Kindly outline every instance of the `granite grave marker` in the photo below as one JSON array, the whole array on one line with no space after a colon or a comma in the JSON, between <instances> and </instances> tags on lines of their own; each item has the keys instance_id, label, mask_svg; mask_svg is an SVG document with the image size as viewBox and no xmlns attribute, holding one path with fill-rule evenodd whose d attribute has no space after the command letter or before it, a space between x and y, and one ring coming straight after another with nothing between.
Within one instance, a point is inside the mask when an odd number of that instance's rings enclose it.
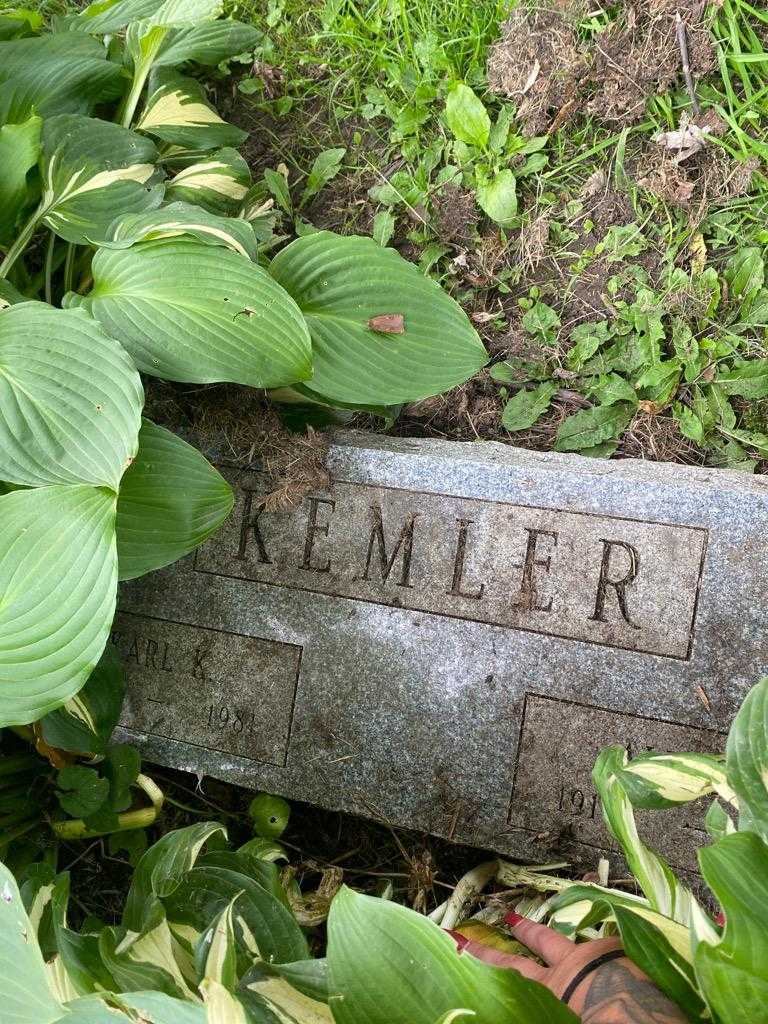
<instances>
[{"instance_id":1,"label":"granite grave marker","mask_svg":"<svg viewBox=\"0 0 768 1024\"><path fill-rule=\"evenodd\" d=\"M602 745L621 742L633 750L721 750L730 721L748 687L768 671L768 479L731 472L523 451L495 443L455 443L340 434L327 456L332 487L309 495L291 512L265 511L260 501L273 485L256 469L219 466L237 494L234 513L218 534L179 564L124 586L114 632L129 684L122 733L158 762L535 860L564 856L590 859L609 845L589 773ZM639 814L643 832L677 867L690 870L703 829L699 808Z\"/></svg>"}]
</instances>

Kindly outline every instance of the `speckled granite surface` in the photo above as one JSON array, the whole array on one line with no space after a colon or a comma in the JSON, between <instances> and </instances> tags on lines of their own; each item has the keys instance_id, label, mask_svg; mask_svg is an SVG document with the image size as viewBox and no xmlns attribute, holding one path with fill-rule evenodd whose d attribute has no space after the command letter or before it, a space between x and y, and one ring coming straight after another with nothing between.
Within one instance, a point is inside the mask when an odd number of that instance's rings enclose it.
<instances>
[{"instance_id":1,"label":"speckled granite surface","mask_svg":"<svg viewBox=\"0 0 768 1024\"><path fill-rule=\"evenodd\" d=\"M768 670L768 479L719 471L528 452L493 443L464 444L340 434L328 455L334 487L308 497L291 513L259 512L259 498L270 486L258 471L222 467L238 494L234 514L218 535L178 565L123 587L115 635L128 669L129 691L123 735L141 744L148 759L540 861L562 856L592 860L608 844L589 774L596 753L606 743L623 742L633 749L720 749L730 720L748 687ZM702 815L689 809L639 815L644 834L681 868L692 868Z\"/></svg>"}]
</instances>

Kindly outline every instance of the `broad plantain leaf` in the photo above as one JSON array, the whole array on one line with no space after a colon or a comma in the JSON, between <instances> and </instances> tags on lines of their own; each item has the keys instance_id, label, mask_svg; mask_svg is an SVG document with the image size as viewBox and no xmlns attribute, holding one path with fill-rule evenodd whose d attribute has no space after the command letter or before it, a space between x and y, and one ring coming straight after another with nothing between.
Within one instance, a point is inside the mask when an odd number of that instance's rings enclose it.
<instances>
[{"instance_id":1,"label":"broad plantain leaf","mask_svg":"<svg viewBox=\"0 0 768 1024\"><path fill-rule=\"evenodd\" d=\"M506 430L513 432L527 429L532 426L549 407L552 398L558 389L558 384L550 381L544 381L532 390L521 389L506 403L502 416L502 424Z\"/></svg>"},{"instance_id":2,"label":"broad plantain leaf","mask_svg":"<svg viewBox=\"0 0 768 1024\"><path fill-rule=\"evenodd\" d=\"M314 375L309 389L327 400L359 405L388 405L424 398L461 384L484 365L488 356L462 309L435 283L392 250L381 247L370 238L337 236L323 230L303 237L283 249L271 263L270 272L297 302L306 319L312 338ZM369 321L386 313L403 316L403 333L378 333L369 326Z\"/></svg>"},{"instance_id":3,"label":"broad plantain leaf","mask_svg":"<svg viewBox=\"0 0 768 1024\"><path fill-rule=\"evenodd\" d=\"M123 215L112 223L107 232L108 240L101 242L102 248L117 249L128 248L138 242L185 235L209 245L225 245L247 259L256 258L257 240L252 226L244 220L213 215L196 206L183 202L174 202L147 213Z\"/></svg>"},{"instance_id":4,"label":"broad plantain leaf","mask_svg":"<svg viewBox=\"0 0 768 1024\"><path fill-rule=\"evenodd\" d=\"M54 748L80 753L103 754L113 731L119 721L124 697L124 684L121 663L114 647L108 644L100 661L79 693L59 708L45 716L40 723L44 741Z\"/></svg>"},{"instance_id":5,"label":"broad plantain leaf","mask_svg":"<svg viewBox=\"0 0 768 1024\"><path fill-rule=\"evenodd\" d=\"M449 92L446 101L446 120L449 128L453 135L462 142L482 148L486 147L489 137L491 125L489 116L484 105L471 88L462 83L458 83Z\"/></svg>"},{"instance_id":6,"label":"broad plantain leaf","mask_svg":"<svg viewBox=\"0 0 768 1024\"><path fill-rule=\"evenodd\" d=\"M727 395L735 395L754 400L765 398L768 394L768 358L762 358L738 363L729 370L718 373L714 381L721 392Z\"/></svg>"},{"instance_id":7,"label":"broad plantain leaf","mask_svg":"<svg viewBox=\"0 0 768 1024\"><path fill-rule=\"evenodd\" d=\"M203 150L240 145L247 138L247 133L223 120L216 111L207 101L203 87L196 80L168 70L163 70L153 74L150 90L143 110L136 125L136 130L153 136L167 143L199 150Z\"/></svg>"},{"instance_id":8,"label":"broad plantain leaf","mask_svg":"<svg viewBox=\"0 0 768 1024\"><path fill-rule=\"evenodd\" d=\"M503 169L490 178L478 168L476 196L478 204L486 215L492 220L502 226L507 226L511 225L517 213L518 206L516 188L516 180L512 171L508 169Z\"/></svg>"},{"instance_id":9,"label":"broad plantain leaf","mask_svg":"<svg viewBox=\"0 0 768 1024\"><path fill-rule=\"evenodd\" d=\"M333 901L328 921L328 960L330 975L330 1004L336 1024L434 1024L437 1017L460 1006L475 1011L475 1024L496 1024L508 1020L528 1024L575 1024L577 1017L547 989L512 970L490 966L470 955L458 953L454 941L440 928L415 912L395 903L362 895L344 886Z\"/></svg>"},{"instance_id":10,"label":"broad plantain leaf","mask_svg":"<svg viewBox=\"0 0 768 1024\"><path fill-rule=\"evenodd\" d=\"M559 427L555 442L555 450L563 452L578 451L591 448L603 442L617 438L628 426L634 416L634 408L629 402L620 402L605 406L600 406L579 411L567 417Z\"/></svg>"},{"instance_id":11,"label":"broad plantain leaf","mask_svg":"<svg viewBox=\"0 0 768 1024\"><path fill-rule=\"evenodd\" d=\"M188 239L167 239L139 244L125 250L99 250L92 261L94 288L85 298L69 294L64 304L82 306L127 349L140 371L167 379L201 383L227 381L258 387L278 387L311 377L311 340L303 316L289 295L259 266L224 248L213 247Z\"/></svg>"},{"instance_id":12,"label":"broad plantain leaf","mask_svg":"<svg viewBox=\"0 0 768 1024\"><path fill-rule=\"evenodd\" d=\"M14 239L15 233L14 229L22 212L29 202L27 179L28 172L37 164L40 150L40 135L42 122L39 117L33 116L21 124L7 124L0 127L0 167L4 168L0 182L0 245L6 248Z\"/></svg>"},{"instance_id":13,"label":"broad plantain leaf","mask_svg":"<svg viewBox=\"0 0 768 1024\"><path fill-rule=\"evenodd\" d=\"M248 165L235 149L225 147L211 154L205 159L182 168L175 176L166 183L166 199L170 202L179 200L200 206L211 214L223 216L232 216L238 213L250 187L251 177Z\"/></svg>"},{"instance_id":14,"label":"broad plantain leaf","mask_svg":"<svg viewBox=\"0 0 768 1024\"><path fill-rule=\"evenodd\" d=\"M119 575L122 580L131 579L167 565L193 550L217 529L230 513L233 505L233 494L228 484L197 450L169 431L144 419L139 437L139 450L137 458L124 477L117 504L117 542Z\"/></svg>"},{"instance_id":15,"label":"broad plantain leaf","mask_svg":"<svg viewBox=\"0 0 768 1024\"><path fill-rule=\"evenodd\" d=\"M300 205L304 205L307 201L321 191L339 172L347 149L342 147L322 150L315 159L310 169L302 195Z\"/></svg>"},{"instance_id":16,"label":"broad plantain leaf","mask_svg":"<svg viewBox=\"0 0 768 1024\"><path fill-rule=\"evenodd\" d=\"M162 175L155 167L157 154L153 143L132 131L102 120L75 115L62 115L46 121L43 128L43 156L42 160L43 192L41 208L44 223L64 239L78 244L97 243L108 236L108 228L118 214L139 213L158 207L163 199L163 186L157 183Z\"/></svg>"},{"instance_id":17,"label":"broad plantain leaf","mask_svg":"<svg viewBox=\"0 0 768 1024\"><path fill-rule=\"evenodd\" d=\"M749 822L749 827L760 834L764 839L768 839L768 676L753 687L747 695L730 729L726 750L726 762L728 779L738 798L741 812Z\"/></svg>"},{"instance_id":18,"label":"broad plantain leaf","mask_svg":"<svg viewBox=\"0 0 768 1024\"><path fill-rule=\"evenodd\" d=\"M65 1014L61 1003L52 996L48 985L44 961L37 941L35 929L26 913L15 879L6 866L0 862L0 1000L3 1024L54 1024Z\"/></svg>"},{"instance_id":19,"label":"broad plantain leaf","mask_svg":"<svg viewBox=\"0 0 768 1024\"><path fill-rule=\"evenodd\" d=\"M66 702L83 686L103 652L115 610L117 563L114 529L115 495L91 486L56 486L12 492L0 497L0 676L0 726L27 724Z\"/></svg>"},{"instance_id":20,"label":"broad plantain leaf","mask_svg":"<svg viewBox=\"0 0 768 1024\"><path fill-rule=\"evenodd\" d=\"M37 301L10 306L0 316L0 479L28 486L65 483L86 483L118 489L122 475L136 454L143 396L140 378L126 352L93 321L80 311L57 310Z\"/></svg>"}]
</instances>

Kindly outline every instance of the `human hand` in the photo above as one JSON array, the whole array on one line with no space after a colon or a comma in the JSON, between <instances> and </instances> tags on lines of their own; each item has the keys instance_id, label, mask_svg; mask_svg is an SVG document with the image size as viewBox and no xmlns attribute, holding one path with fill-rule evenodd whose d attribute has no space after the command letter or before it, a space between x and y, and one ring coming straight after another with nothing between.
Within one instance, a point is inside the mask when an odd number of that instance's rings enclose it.
<instances>
[{"instance_id":1,"label":"human hand","mask_svg":"<svg viewBox=\"0 0 768 1024\"><path fill-rule=\"evenodd\" d=\"M550 928L510 913L504 920L511 926L515 937L543 960L546 966L524 956L508 954L453 933L461 952L471 954L488 963L517 970L521 974L544 985L581 1017L583 1024L685 1024L686 1018L623 953L619 938L613 938L576 943Z\"/></svg>"}]
</instances>

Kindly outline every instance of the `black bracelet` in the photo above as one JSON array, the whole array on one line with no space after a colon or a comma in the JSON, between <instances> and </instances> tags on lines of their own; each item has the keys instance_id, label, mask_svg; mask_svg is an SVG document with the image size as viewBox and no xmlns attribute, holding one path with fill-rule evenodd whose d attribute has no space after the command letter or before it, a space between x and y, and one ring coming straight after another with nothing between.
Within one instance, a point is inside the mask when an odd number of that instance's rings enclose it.
<instances>
[{"instance_id":1,"label":"black bracelet","mask_svg":"<svg viewBox=\"0 0 768 1024\"><path fill-rule=\"evenodd\" d=\"M605 964L616 959L622 958L626 955L623 949L619 948L602 954L580 969L568 985L561 997L561 1001L567 1005L577 988L586 977L594 971Z\"/></svg>"}]
</instances>

